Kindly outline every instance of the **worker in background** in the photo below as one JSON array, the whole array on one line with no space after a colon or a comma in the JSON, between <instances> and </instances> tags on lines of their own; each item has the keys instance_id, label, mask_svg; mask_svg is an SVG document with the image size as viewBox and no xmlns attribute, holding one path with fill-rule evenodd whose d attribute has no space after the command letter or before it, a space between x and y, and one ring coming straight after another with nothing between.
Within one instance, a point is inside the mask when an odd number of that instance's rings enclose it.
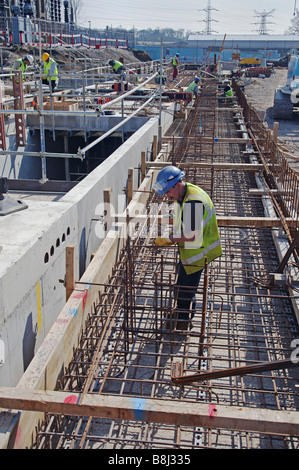
<instances>
[{"instance_id":1,"label":"worker in background","mask_svg":"<svg viewBox=\"0 0 299 470\"><path fill-rule=\"evenodd\" d=\"M166 195L168 199L173 199L175 204L174 219L174 230L171 235L156 238L155 244L160 247L178 244L180 258L178 276L176 287L178 320L177 329L186 329L191 313L191 320L194 316L195 304L195 297L206 258L208 263L222 255L222 250L214 206L209 196L202 188L182 180L185 173L175 166L167 166L158 173L156 181L153 186L154 190L161 195Z\"/></svg>"},{"instance_id":2,"label":"worker in background","mask_svg":"<svg viewBox=\"0 0 299 470\"><path fill-rule=\"evenodd\" d=\"M191 92L193 93L193 97L197 97L198 95L199 89L199 85L200 81L199 77L195 77L193 81L188 87L186 90L187 92Z\"/></svg>"},{"instance_id":3,"label":"worker in background","mask_svg":"<svg viewBox=\"0 0 299 470\"><path fill-rule=\"evenodd\" d=\"M130 69L127 74L126 78L128 82L134 84L138 84L140 83L140 79L138 75L134 70Z\"/></svg>"},{"instance_id":4,"label":"worker in background","mask_svg":"<svg viewBox=\"0 0 299 470\"><path fill-rule=\"evenodd\" d=\"M163 68L162 71L159 70L155 78L155 82L156 84L160 84L160 81L162 85L165 85L167 81L167 78L165 74Z\"/></svg>"},{"instance_id":5,"label":"worker in background","mask_svg":"<svg viewBox=\"0 0 299 470\"><path fill-rule=\"evenodd\" d=\"M225 87L224 88L222 97L223 96L228 97L233 96L233 92L231 86L229 82L229 80L224 80Z\"/></svg>"},{"instance_id":6,"label":"worker in background","mask_svg":"<svg viewBox=\"0 0 299 470\"><path fill-rule=\"evenodd\" d=\"M108 62L108 66L109 64L112 68L114 73L120 75L124 73L125 72L125 68L123 64L121 62L110 59Z\"/></svg>"},{"instance_id":7,"label":"worker in background","mask_svg":"<svg viewBox=\"0 0 299 470\"><path fill-rule=\"evenodd\" d=\"M173 70L173 75L172 79L174 80L176 79L178 74L179 58L180 54L178 53L177 52L173 58L172 62Z\"/></svg>"},{"instance_id":8,"label":"worker in background","mask_svg":"<svg viewBox=\"0 0 299 470\"><path fill-rule=\"evenodd\" d=\"M56 62L48 53L44 53L42 56L42 60L44 63L44 67L42 81L43 84L47 84L53 93L55 90L58 78L58 67Z\"/></svg>"},{"instance_id":9,"label":"worker in background","mask_svg":"<svg viewBox=\"0 0 299 470\"><path fill-rule=\"evenodd\" d=\"M11 70L12 73L21 71L23 76L23 81L27 80L26 79L25 75L24 75L26 71L28 66L32 66L34 62L33 56L32 55L28 55L23 58L17 59L14 63ZM12 75L11 78L12 80Z\"/></svg>"}]
</instances>

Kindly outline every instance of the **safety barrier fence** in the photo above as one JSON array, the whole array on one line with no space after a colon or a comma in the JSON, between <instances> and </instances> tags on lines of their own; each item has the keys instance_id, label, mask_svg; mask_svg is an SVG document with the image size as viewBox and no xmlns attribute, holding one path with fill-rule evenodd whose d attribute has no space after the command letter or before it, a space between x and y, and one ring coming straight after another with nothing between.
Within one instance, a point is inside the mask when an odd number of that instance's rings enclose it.
<instances>
[{"instance_id":1,"label":"safety barrier fence","mask_svg":"<svg viewBox=\"0 0 299 470\"><path fill-rule=\"evenodd\" d=\"M57 47L61 46L68 47L75 47L86 46L90 48L100 49L102 47L128 48L128 42L125 40L119 39L97 38L88 36L84 34L59 34L43 33L33 32L29 33L22 31L20 33L20 41L21 45L38 46L40 42L45 47ZM26 38L30 37L29 38L29 42L26 42Z\"/></svg>"},{"instance_id":2,"label":"safety barrier fence","mask_svg":"<svg viewBox=\"0 0 299 470\"><path fill-rule=\"evenodd\" d=\"M42 20L35 18L31 19L25 18L8 18L0 17L0 46L11 46L15 45L36 46L41 45L44 47L57 47L61 46L68 47L75 47L83 46L97 49L104 47L128 48L128 40L123 32L112 32L104 30L97 30L83 27L79 28L73 24Z\"/></svg>"},{"instance_id":3,"label":"safety barrier fence","mask_svg":"<svg viewBox=\"0 0 299 470\"><path fill-rule=\"evenodd\" d=\"M297 231L299 226L299 179L298 174L289 164L285 153L275 138L272 137L272 132L266 128L258 114L246 99L245 94L237 83L234 81L234 90L243 109L244 117L254 136L254 142L259 151L259 156L263 158L263 163L265 163L266 173L265 178L270 190L276 190L278 191L275 197L278 202L281 209L281 217L291 217L297 221Z\"/></svg>"},{"instance_id":4,"label":"safety barrier fence","mask_svg":"<svg viewBox=\"0 0 299 470\"><path fill-rule=\"evenodd\" d=\"M20 31L19 35L20 41L20 45L31 46L39 46L40 43L44 47L57 47L61 46L68 47L75 47L86 46L90 48L99 49L102 47L111 47L127 49L128 48L128 44L127 40L121 39L100 38L92 37L82 34L54 34L43 32L42 33L36 32L30 32ZM0 45L5 46L11 46L14 44L12 34L10 31L0 31L2 38Z\"/></svg>"}]
</instances>

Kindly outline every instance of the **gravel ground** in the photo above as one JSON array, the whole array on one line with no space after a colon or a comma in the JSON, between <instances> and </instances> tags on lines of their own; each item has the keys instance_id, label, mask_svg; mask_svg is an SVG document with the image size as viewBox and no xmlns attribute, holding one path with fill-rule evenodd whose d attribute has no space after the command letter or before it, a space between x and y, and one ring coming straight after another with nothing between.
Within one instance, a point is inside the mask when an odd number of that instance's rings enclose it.
<instances>
[{"instance_id":1,"label":"gravel ground","mask_svg":"<svg viewBox=\"0 0 299 470\"><path fill-rule=\"evenodd\" d=\"M273 130L273 125L275 121L279 123L278 137L280 141L284 146L288 153L295 156L288 158L290 165L299 172L299 115L297 113L292 120L273 120L273 108L274 96L276 88L281 85L285 85L287 76L287 69L276 69L274 74L267 78L257 78L247 79L245 87L245 93L248 100L256 110L261 112L261 116L264 116L264 122L266 127Z\"/></svg>"}]
</instances>

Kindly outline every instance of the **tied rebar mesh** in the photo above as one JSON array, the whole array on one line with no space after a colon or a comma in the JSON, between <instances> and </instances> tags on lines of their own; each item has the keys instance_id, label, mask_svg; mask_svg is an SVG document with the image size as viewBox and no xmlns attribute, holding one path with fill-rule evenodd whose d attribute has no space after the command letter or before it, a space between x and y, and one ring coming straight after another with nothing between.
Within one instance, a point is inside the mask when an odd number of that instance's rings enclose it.
<instances>
[{"instance_id":1,"label":"tied rebar mesh","mask_svg":"<svg viewBox=\"0 0 299 470\"><path fill-rule=\"evenodd\" d=\"M291 357L291 340L298 337L298 326L292 304L294 300L284 285L274 286L269 283L269 274L275 272L279 262L271 228L239 225L220 227L223 255L207 266L197 292L196 315L183 331L177 327L175 315L176 297L175 286L178 255L176 247L158 248L152 244L152 228L146 224L131 235L116 264L104 290L95 302L77 348L59 383L62 390L122 397L131 397L139 401L145 398L157 398L183 406L191 403L204 403L273 410L298 410L298 372L296 368L253 373L242 376L230 376L182 386L173 383L171 376L231 368ZM284 224L287 217L297 215L297 196L292 198L292 191L297 192L297 178L288 168L277 171L276 155L248 143L240 144L239 118L243 121L238 105L231 101L217 99L217 84L215 80L206 80L193 110L186 121L175 122L169 134L179 129L181 140L174 140L170 160L177 165L187 162L186 180L202 187L212 198L218 216L263 217L265 197L274 205L274 210ZM136 416L135 420L74 417L48 414L36 434L34 448L166 449L233 448L295 448L298 444L298 437L237 430L207 428L146 422ZM261 163L261 157L266 168L256 174L251 171L230 168L216 169L216 163ZM284 188L278 198L273 199L271 192L256 193L259 178L267 190ZM194 163L209 163L203 169ZM156 201L156 196L152 195L149 204ZM288 231L287 236L292 238L293 229Z\"/></svg>"}]
</instances>

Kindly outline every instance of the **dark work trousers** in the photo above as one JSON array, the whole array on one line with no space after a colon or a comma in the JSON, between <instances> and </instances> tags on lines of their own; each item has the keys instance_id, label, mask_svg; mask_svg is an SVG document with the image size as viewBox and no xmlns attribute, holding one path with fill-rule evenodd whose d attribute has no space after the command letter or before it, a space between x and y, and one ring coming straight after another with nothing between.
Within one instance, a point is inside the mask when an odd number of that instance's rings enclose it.
<instances>
[{"instance_id":1,"label":"dark work trousers","mask_svg":"<svg viewBox=\"0 0 299 470\"><path fill-rule=\"evenodd\" d=\"M196 272L191 274L187 274L181 262L180 261L179 266L178 278L176 283L177 303L177 309L179 312L179 319L188 319L190 314L190 304L192 301L191 319L194 315L195 303L195 296L197 291L201 276L202 270Z\"/></svg>"},{"instance_id":2,"label":"dark work trousers","mask_svg":"<svg viewBox=\"0 0 299 470\"><path fill-rule=\"evenodd\" d=\"M56 87L56 82L55 80L51 80L49 81L46 79L42 79L42 84L49 85L49 89L51 86L51 91L54 92Z\"/></svg>"}]
</instances>

